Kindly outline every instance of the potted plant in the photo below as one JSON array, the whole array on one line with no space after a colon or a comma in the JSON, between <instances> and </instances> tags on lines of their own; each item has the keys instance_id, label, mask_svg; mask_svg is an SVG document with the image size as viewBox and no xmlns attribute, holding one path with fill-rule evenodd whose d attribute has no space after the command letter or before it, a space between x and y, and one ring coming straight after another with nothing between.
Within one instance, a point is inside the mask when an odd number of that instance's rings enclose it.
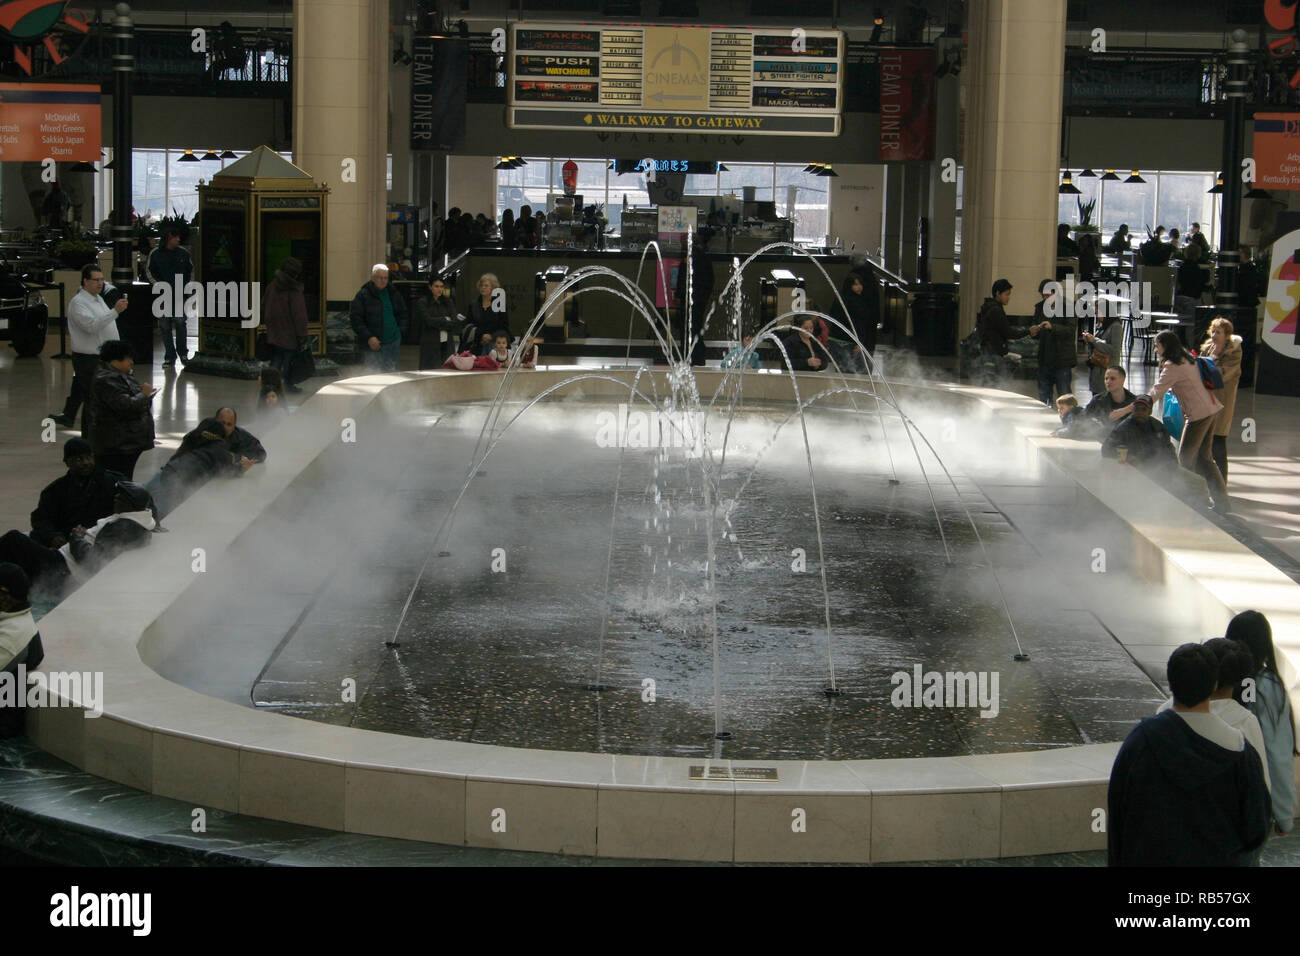
<instances>
[{"instance_id":1,"label":"potted plant","mask_svg":"<svg viewBox=\"0 0 1300 956\"><path fill-rule=\"evenodd\" d=\"M69 268L78 270L91 263L98 261L98 247L92 242L70 239L66 239L57 243L53 249L53 255Z\"/></svg>"},{"instance_id":2,"label":"potted plant","mask_svg":"<svg viewBox=\"0 0 1300 956\"><path fill-rule=\"evenodd\" d=\"M173 215L161 217L155 225L155 233L161 237L166 231L175 230L179 233L182 246L188 242L190 229L189 222L173 208Z\"/></svg>"},{"instance_id":3,"label":"potted plant","mask_svg":"<svg viewBox=\"0 0 1300 956\"><path fill-rule=\"evenodd\" d=\"M1076 235L1094 233L1099 234L1100 228L1091 221L1097 202L1096 197L1085 204L1080 197L1076 199L1076 203L1079 215L1079 224L1073 228Z\"/></svg>"}]
</instances>

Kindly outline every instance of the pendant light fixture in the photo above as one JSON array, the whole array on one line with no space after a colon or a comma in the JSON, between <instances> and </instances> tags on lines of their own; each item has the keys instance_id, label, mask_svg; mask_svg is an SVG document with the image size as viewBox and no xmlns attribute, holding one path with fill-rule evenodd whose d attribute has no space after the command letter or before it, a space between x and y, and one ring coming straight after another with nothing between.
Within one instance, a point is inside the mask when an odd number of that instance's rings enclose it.
<instances>
[{"instance_id":1,"label":"pendant light fixture","mask_svg":"<svg viewBox=\"0 0 1300 956\"><path fill-rule=\"evenodd\" d=\"M1224 181L1222 172L1218 172L1215 185L1207 191L1207 194L1216 195L1224 193Z\"/></svg>"},{"instance_id":2,"label":"pendant light fixture","mask_svg":"<svg viewBox=\"0 0 1300 956\"><path fill-rule=\"evenodd\" d=\"M199 157L195 156L192 149L186 149L181 157L176 161L181 162L200 162Z\"/></svg>"},{"instance_id":3,"label":"pendant light fixture","mask_svg":"<svg viewBox=\"0 0 1300 956\"><path fill-rule=\"evenodd\" d=\"M1129 178L1122 181L1127 184L1145 184L1146 181L1140 176L1139 170L1133 169Z\"/></svg>"},{"instance_id":4,"label":"pendant light fixture","mask_svg":"<svg viewBox=\"0 0 1300 956\"><path fill-rule=\"evenodd\" d=\"M1073 184L1070 171L1066 169L1061 183L1058 189L1058 194L1071 195L1080 195L1082 191Z\"/></svg>"},{"instance_id":5,"label":"pendant light fixture","mask_svg":"<svg viewBox=\"0 0 1300 956\"><path fill-rule=\"evenodd\" d=\"M1120 181L1120 177L1116 174L1114 169L1106 169L1104 176L1100 177L1100 181L1105 182L1111 182Z\"/></svg>"}]
</instances>

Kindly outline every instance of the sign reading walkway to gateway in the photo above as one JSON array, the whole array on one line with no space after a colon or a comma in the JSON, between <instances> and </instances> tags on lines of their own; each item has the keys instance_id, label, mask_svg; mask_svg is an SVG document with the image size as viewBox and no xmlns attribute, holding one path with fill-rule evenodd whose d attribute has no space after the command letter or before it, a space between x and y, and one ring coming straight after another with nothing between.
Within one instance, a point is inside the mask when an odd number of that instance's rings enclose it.
<instances>
[{"instance_id":1,"label":"sign reading walkway to gateway","mask_svg":"<svg viewBox=\"0 0 1300 956\"><path fill-rule=\"evenodd\" d=\"M101 158L101 90L97 85L30 84L0 84L0 161L40 162L47 158L62 162L98 162Z\"/></svg>"},{"instance_id":2,"label":"sign reading walkway to gateway","mask_svg":"<svg viewBox=\"0 0 1300 956\"><path fill-rule=\"evenodd\" d=\"M841 123L844 37L839 31L757 29L753 28L553 25L542 28L513 24L510 33L508 122L512 128L672 131L728 131L747 134L839 135Z\"/></svg>"}]
</instances>

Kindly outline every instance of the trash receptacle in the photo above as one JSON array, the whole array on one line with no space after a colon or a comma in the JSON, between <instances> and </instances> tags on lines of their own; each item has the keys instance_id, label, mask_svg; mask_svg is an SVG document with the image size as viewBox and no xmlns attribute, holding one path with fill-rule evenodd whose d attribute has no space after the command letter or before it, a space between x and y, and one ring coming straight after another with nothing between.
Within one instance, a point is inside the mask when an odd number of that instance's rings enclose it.
<instances>
[{"instance_id":1,"label":"trash receptacle","mask_svg":"<svg viewBox=\"0 0 1300 956\"><path fill-rule=\"evenodd\" d=\"M921 288L913 294L911 303L914 346L918 356L949 356L957 354L957 328L956 289L954 285L936 284Z\"/></svg>"}]
</instances>

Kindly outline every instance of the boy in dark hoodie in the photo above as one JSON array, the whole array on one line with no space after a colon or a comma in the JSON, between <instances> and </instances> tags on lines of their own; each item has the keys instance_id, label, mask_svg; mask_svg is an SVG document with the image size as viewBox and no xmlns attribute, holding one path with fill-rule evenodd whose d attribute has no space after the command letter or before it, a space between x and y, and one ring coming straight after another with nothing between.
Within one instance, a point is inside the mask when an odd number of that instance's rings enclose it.
<instances>
[{"instance_id":1,"label":"boy in dark hoodie","mask_svg":"<svg viewBox=\"0 0 1300 956\"><path fill-rule=\"evenodd\" d=\"M1259 756L1245 741L1242 733L1210 712L1209 699L1217 684L1218 662L1213 652L1202 645L1188 643L1177 648L1168 660L1167 676L1174 701L1173 708L1140 722L1123 744L1112 769L1108 796L1108 862L1110 866L1250 866L1268 834L1270 805Z\"/></svg>"}]
</instances>

